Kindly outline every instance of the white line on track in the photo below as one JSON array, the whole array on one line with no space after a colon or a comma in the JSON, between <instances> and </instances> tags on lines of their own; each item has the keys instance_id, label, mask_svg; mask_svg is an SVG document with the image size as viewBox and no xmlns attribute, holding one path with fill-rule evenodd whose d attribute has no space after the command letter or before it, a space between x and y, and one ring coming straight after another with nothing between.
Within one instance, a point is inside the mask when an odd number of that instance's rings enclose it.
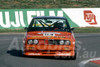
<instances>
[{"instance_id":1,"label":"white line on track","mask_svg":"<svg viewBox=\"0 0 100 67\"><path fill-rule=\"evenodd\" d=\"M87 60L81 61L79 64L80 67L85 67L85 65L91 61L100 60L100 56L99 58L95 58Z\"/></svg>"}]
</instances>

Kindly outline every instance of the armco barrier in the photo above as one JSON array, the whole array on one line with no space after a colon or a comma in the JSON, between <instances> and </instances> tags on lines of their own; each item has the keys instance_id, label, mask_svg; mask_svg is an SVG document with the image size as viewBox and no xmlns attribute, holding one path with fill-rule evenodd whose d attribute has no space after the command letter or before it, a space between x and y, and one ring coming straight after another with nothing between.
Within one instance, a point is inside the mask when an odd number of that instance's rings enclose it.
<instances>
[{"instance_id":1,"label":"armco barrier","mask_svg":"<svg viewBox=\"0 0 100 67\"><path fill-rule=\"evenodd\" d=\"M0 12L0 29L6 29L4 28L13 29L27 27L30 23L31 19L36 16L61 16L66 17L69 22L72 28L73 27L88 27L86 26L91 27L91 26L94 27L92 26L96 27L100 27L100 15L99 11L100 13L100 8L63 8L59 9L4 9L6 10L1 9Z\"/></svg>"}]
</instances>

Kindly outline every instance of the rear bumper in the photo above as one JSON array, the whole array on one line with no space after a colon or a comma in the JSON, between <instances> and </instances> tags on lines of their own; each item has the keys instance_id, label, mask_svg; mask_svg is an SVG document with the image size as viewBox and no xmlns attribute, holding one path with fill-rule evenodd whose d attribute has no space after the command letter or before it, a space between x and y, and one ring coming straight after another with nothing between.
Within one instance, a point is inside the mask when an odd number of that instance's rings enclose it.
<instances>
[{"instance_id":1,"label":"rear bumper","mask_svg":"<svg viewBox=\"0 0 100 67\"><path fill-rule=\"evenodd\" d=\"M51 52L47 51L48 52L43 52L39 51L39 52L30 51L26 51L25 50L24 55L29 56L74 56L75 55L75 51L62 51L58 52L60 51Z\"/></svg>"}]
</instances>

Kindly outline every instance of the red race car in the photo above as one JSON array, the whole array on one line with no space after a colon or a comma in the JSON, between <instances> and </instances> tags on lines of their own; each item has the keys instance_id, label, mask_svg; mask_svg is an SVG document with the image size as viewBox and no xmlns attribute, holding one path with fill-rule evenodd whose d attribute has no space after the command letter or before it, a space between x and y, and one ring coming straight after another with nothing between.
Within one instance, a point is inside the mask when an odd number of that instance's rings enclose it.
<instances>
[{"instance_id":1,"label":"red race car","mask_svg":"<svg viewBox=\"0 0 100 67\"><path fill-rule=\"evenodd\" d=\"M42 17L34 17L31 22L28 28L25 29L27 29L27 33L26 34L23 43L24 41L24 46L23 55L28 56L63 56L70 57L72 59L76 59L75 43L75 39L73 34L72 31L75 28L70 28L70 26L66 18L62 17L45 16L40 16Z\"/></svg>"}]
</instances>

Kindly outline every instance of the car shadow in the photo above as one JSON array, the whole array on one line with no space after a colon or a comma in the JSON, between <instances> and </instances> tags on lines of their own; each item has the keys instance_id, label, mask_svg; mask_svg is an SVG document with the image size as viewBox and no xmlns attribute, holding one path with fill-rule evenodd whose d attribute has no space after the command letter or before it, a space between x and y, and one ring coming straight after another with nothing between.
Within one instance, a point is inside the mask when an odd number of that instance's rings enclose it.
<instances>
[{"instance_id":1,"label":"car shadow","mask_svg":"<svg viewBox=\"0 0 100 67\"><path fill-rule=\"evenodd\" d=\"M23 56L22 54L22 50L9 50L11 51L7 51L7 53L13 56L25 58L33 58L40 59L44 59L57 60L72 60L70 59L65 57L61 57L49 56Z\"/></svg>"},{"instance_id":2,"label":"car shadow","mask_svg":"<svg viewBox=\"0 0 100 67\"><path fill-rule=\"evenodd\" d=\"M22 50L8 50L7 53L13 56L22 57Z\"/></svg>"}]
</instances>

